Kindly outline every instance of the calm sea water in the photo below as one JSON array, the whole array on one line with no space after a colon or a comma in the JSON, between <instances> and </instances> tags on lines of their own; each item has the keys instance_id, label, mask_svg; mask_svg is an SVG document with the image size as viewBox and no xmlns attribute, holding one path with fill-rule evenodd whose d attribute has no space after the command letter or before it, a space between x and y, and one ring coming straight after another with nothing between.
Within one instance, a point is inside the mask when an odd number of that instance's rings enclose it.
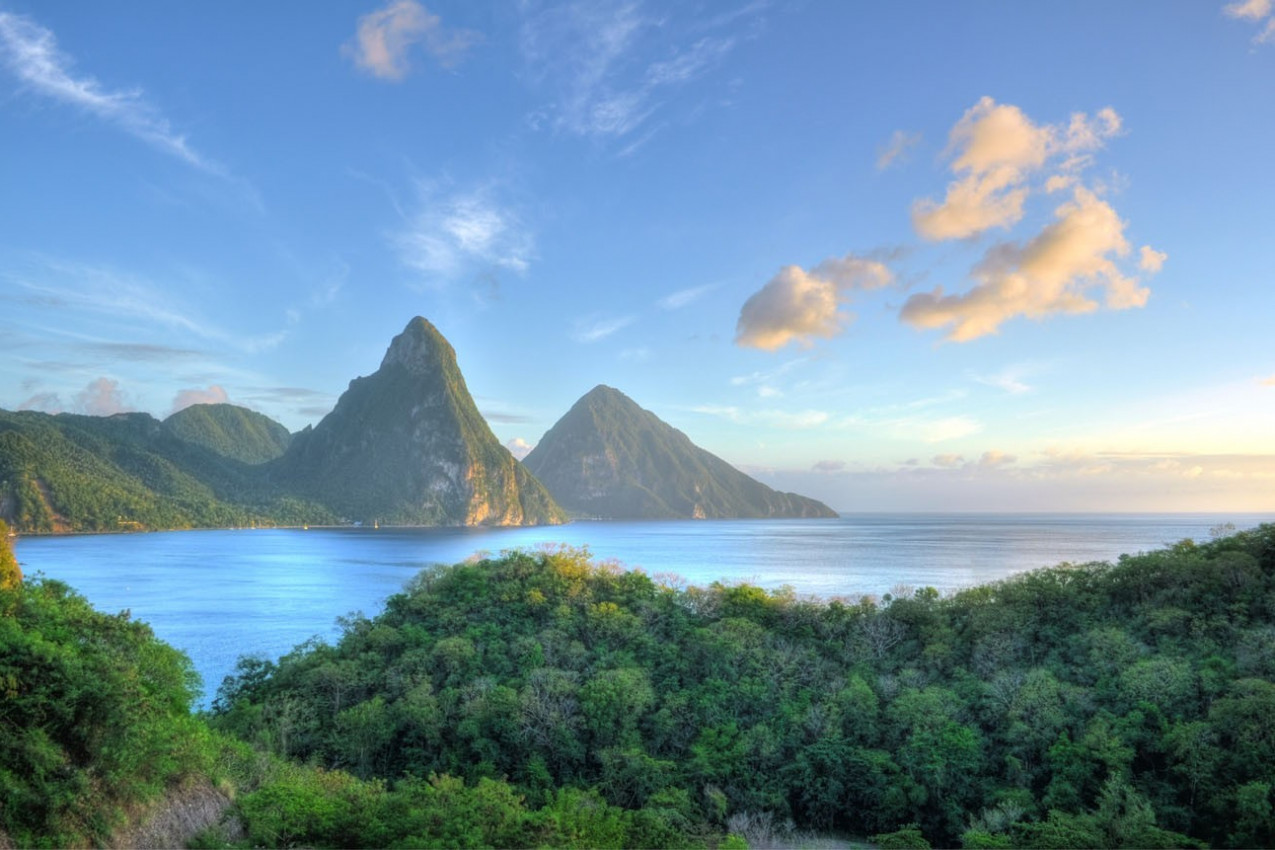
<instances>
[{"instance_id":1,"label":"calm sea water","mask_svg":"<svg viewBox=\"0 0 1275 850\"><path fill-rule=\"evenodd\" d=\"M837 520L626 522L579 522L566 526L520 529L345 529L192 531L126 535L22 537L14 548L24 571L66 581L103 611L131 610L135 618L149 622L160 637L187 652L205 681L206 703L242 653L277 657L311 636L334 638L336 617L358 610L371 615L415 573L432 565L459 562L476 553L560 543L588 547L597 558L614 559L652 575L674 574L693 584L748 581L771 589L790 584L798 593L820 596L882 594L901 584L950 591L1061 562L1108 560L1189 538L1205 540L1215 526L1229 522L1242 529L1275 520L1275 515L1165 514L1094 515L852 514Z\"/></svg>"}]
</instances>

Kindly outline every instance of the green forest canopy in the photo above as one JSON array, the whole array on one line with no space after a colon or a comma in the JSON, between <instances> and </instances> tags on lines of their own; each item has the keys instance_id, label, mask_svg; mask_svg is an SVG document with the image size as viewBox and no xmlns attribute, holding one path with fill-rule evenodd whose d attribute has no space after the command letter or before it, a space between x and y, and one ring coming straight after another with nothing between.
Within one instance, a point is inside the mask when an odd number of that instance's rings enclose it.
<instances>
[{"instance_id":1,"label":"green forest canopy","mask_svg":"<svg viewBox=\"0 0 1275 850\"><path fill-rule=\"evenodd\" d=\"M883 600L812 601L747 585L676 589L571 550L524 552L424 572L377 617L350 619L338 644L308 643L276 662L247 659L217 694L213 725L275 752L375 781L436 775L508 781L532 806L550 805L565 788L595 790L610 805L647 814L690 835L762 818L893 841L914 835L945 846L1254 846L1275 842L1271 809L1275 762L1275 525L1201 545L1190 542L1108 564L1064 565L943 597L930 588Z\"/></svg>"},{"instance_id":2,"label":"green forest canopy","mask_svg":"<svg viewBox=\"0 0 1275 850\"><path fill-rule=\"evenodd\" d=\"M189 782L219 783L236 797L229 811L238 825L195 835L196 846L452 846L729 847L796 840L789 827L868 837L880 847L1129 847L1270 846L1275 843L1275 525L1200 544L1184 543L1110 564L1063 565L943 597L928 588L886 599L816 601L749 586L672 587L569 549L524 552L425 571L376 618L348 617L338 643L309 642L277 661L246 658L219 690L211 717L190 714L195 684L189 661L125 614L102 614L60 582L34 578L0 591L0 845L61 846L111 843L128 819Z\"/></svg>"}]
</instances>

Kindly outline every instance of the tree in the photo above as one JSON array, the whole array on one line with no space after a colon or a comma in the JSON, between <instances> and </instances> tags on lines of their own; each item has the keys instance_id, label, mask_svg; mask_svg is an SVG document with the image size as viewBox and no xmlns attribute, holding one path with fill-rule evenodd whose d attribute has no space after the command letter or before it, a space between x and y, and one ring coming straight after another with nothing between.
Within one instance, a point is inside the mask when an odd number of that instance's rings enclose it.
<instances>
[{"instance_id":1,"label":"tree","mask_svg":"<svg viewBox=\"0 0 1275 850\"><path fill-rule=\"evenodd\" d=\"M8 525L0 519L0 590L7 590L15 588L22 582L22 575L19 565L10 545L10 531Z\"/></svg>"}]
</instances>

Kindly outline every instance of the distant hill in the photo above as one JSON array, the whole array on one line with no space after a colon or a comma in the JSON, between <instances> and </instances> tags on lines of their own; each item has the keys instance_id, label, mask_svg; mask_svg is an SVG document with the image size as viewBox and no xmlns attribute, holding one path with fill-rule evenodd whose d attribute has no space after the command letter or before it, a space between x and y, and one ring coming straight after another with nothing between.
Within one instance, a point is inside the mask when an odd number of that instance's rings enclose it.
<instances>
[{"instance_id":1,"label":"distant hill","mask_svg":"<svg viewBox=\"0 0 1275 850\"><path fill-rule=\"evenodd\" d=\"M613 518L707 518L836 517L836 513L821 502L794 494L775 491L694 444L687 437L615 389L600 385L581 398L545 435L523 462L566 509L580 515Z\"/></svg>"},{"instance_id":2,"label":"distant hill","mask_svg":"<svg viewBox=\"0 0 1275 850\"><path fill-rule=\"evenodd\" d=\"M262 414L239 406L223 403L219 404L195 404L175 413L163 422L165 428L181 439L211 450L220 455L250 464L257 464L272 460L284 454L291 441L291 434L284 426Z\"/></svg>"},{"instance_id":3,"label":"distant hill","mask_svg":"<svg viewBox=\"0 0 1275 850\"><path fill-rule=\"evenodd\" d=\"M542 485L500 444L475 406L458 366L454 350L432 324L418 316L392 342L376 374L354 379L335 407L316 427L298 433L284 456L272 464L274 478L284 486L320 502L352 520L439 525L530 525L565 521L565 515Z\"/></svg>"},{"instance_id":4,"label":"distant hill","mask_svg":"<svg viewBox=\"0 0 1275 850\"><path fill-rule=\"evenodd\" d=\"M180 438L155 418L140 412L107 417L0 411L0 517L20 531L104 531L237 526L255 523L292 524L330 520L331 514L315 504L306 505L271 487L257 469Z\"/></svg>"}]
</instances>

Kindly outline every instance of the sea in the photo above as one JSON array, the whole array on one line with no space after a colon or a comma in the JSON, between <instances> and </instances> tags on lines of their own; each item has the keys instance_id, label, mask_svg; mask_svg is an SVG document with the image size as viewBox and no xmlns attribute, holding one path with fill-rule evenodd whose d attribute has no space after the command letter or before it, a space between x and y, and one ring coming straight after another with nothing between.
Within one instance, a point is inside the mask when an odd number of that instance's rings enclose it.
<instances>
[{"instance_id":1,"label":"sea","mask_svg":"<svg viewBox=\"0 0 1275 850\"><path fill-rule=\"evenodd\" d=\"M1202 541L1220 533L1275 521L1275 514L1092 514L874 513L842 515L839 519L680 521L579 521L567 525L526 528L336 528L207 530L101 535L22 536L14 548L24 572L65 581L105 612L129 610L134 618L148 622L159 637L188 653L205 686L200 706L207 706L241 655L276 658L313 636L333 642L339 634L337 619L358 612L372 616L420 570L508 550L563 546L586 547L597 560L609 560L672 584L750 583L769 589L790 588L799 595L819 598L877 596L928 586L945 593L1065 562L1115 561L1120 555L1149 551L1187 539Z\"/></svg>"}]
</instances>

